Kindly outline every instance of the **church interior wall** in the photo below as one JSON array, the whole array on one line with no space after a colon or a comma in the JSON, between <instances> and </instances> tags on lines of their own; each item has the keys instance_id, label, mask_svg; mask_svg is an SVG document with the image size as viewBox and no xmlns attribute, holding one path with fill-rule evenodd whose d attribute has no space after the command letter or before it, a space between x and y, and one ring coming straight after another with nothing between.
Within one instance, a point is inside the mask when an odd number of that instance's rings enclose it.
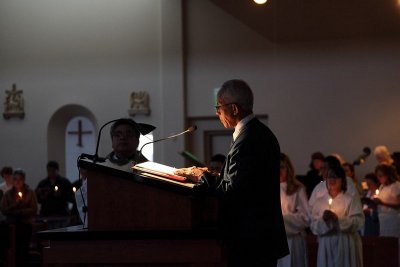
<instances>
[{"instance_id":1,"label":"church interior wall","mask_svg":"<svg viewBox=\"0 0 400 267\"><path fill-rule=\"evenodd\" d=\"M134 119L157 126L155 139L182 131L185 126L185 109L187 117L215 116L214 92L226 79L241 78L249 82L256 96L255 114L268 114L268 123L279 139L282 150L290 156L299 174L306 173L311 153L318 150L326 154L339 153L348 161L355 159L362 151L362 147L385 144L393 151L400 150L398 139L400 126L397 122L400 112L398 105L400 94L398 83L398 71L400 67L400 41L396 38L381 40L344 40L309 42L272 43L208 1L185 0L184 21L182 23L180 0L95 1L81 0L63 1L41 0L36 1L16 0L2 0L0 4L0 94L3 103L6 90L10 90L13 83L22 91L25 102L25 118L0 119L0 164L25 168L29 184L34 187L45 174L45 165L48 160L47 133L50 120L58 109L67 105L79 105L94 114L97 127L110 120L121 117L128 117L129 97L132 91L145 90L150 93L151 116L137 115ZM155 161L178 167L184 163L176 152L183 149L183 138L155 146ZM373 169L376 161L371 158L356 170L361 174ZM109 140L104 140L99 149L104 156L110 147ZM201 134L200 128L195 134Z\"/></svg>"},{"instance_id":2,"label":"church interior wall","mask_svg":"<svg viewBox=\"0 0 400 267\"><path fill-rule=\"evenodd\" d=\"M400 151L400 125L397 119L400 115L399 103L400 95L398 73L400 66L400 38L329 40L309 42L272 42L248 27L210 2L189 0L187 6L186 31L187 63L188 115L192 118L215 115L213 91L227 79L240 78L246 80L255 92L255 105L254 109L256 114L268 114L268 124L276 134L281 146L281 150L290 156L298 173L305 174L313 152L320 151L326 154L337 153L351 163L361 154L364 147L369 146L372 150L376 145L386 144L391 152ZM366 172L373 171L377 162L372 155L363 166L356 166L356 175L363 176Z\"/></svg>"},{"instance_id":3,"label":"church interior wall","mask_svg":"<svg viewBox=\"0 0 400 267\"><path fill-rule=\"evenodd\" d=\"M40 179L46 176L46 164L49 159L49 152L56 148L48 148L47 132L51 118L60 108L70 105L82 106L93 114L98 127L111 120L122 117L129 117L130 96L133 91L144 91L149 92L151 115L135 115L135 120L156 125L155 138L159 138L174 131L183 129L183 119L170 124L162 122L175 114L165 115L165 109L182 112L182 101L176 101L172 110L162 102L172 94L179 100L182 96L182 87L180 61L162 60L160 56L168 54L168 50L180 45L181 41L175 39L180 27L180 1L171 0L167 6L162 0L149 1L145 0L131 1L120 0L112 1L101 0L65 1L39 0L34 2L22 0L6 0L0 2L0 42L0 96L3 102L13 83L23 92L25 115L24 119L14 118L0 120L0 136L1 144L0 165L25 168L27 175L27 183L34 188ZM110 152L109 128L105 128L99 150L103 156ZM169 143L170 149L177 150L183 146L183 139ZM166 71L176 80L167 80ZM182 52L174 50L176 58ZM165 156L158 156L157 160L163 161ZM181 156L168 157L173 160ZM155 148L161 150L162 144ZM168 20L168 16L175 18ZM161 26L161 19L165 24Z\"/></svg>"}]
</instances>

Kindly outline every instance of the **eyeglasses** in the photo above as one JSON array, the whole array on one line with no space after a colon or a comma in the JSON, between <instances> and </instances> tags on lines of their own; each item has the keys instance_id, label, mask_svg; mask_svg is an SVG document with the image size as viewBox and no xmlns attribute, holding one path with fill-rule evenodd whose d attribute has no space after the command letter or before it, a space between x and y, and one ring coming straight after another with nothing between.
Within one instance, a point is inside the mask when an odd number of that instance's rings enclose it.
<instances>
[{"instance_id":1,"label":"eyeglasses","mask_svg":"<svg viewBox=\"0 0 400 267\"><path fill-rule=\"evenodd\" d=\"M237 103L226 103L228 104L216 105L215 108L217 112L218 112L221 107L229 105L235 104Z\"/></svg>"},{"instance_id":2,"label":"eyeglasses","mask_svg":"<svg viewBox=\"0 0 400 267\"><path fill-rule=\"evenodd\" d=\"M125 138L130 138L137 137L137 135L133 132L124 132L116 131L118 132L113 132L112 135L113 138L118 138L116 139Z\"/></svg>"}]
</instances>

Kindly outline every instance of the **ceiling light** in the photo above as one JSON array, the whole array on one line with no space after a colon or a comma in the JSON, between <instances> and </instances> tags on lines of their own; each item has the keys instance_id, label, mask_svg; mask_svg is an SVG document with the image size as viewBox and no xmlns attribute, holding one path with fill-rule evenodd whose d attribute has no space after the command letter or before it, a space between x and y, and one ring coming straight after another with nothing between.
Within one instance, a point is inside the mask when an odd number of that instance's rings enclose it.
<instances>
[{"instance_id":1,"label":"ceiling light","mask_svg":"<svg viewBox=\"0 0 400 267\"><path fill-rule=\"evenodd\" d=\"M264 4L268 1L266 0L254 0L254 2L261 5L262 4Z\"/></svg>"}]
</instances>

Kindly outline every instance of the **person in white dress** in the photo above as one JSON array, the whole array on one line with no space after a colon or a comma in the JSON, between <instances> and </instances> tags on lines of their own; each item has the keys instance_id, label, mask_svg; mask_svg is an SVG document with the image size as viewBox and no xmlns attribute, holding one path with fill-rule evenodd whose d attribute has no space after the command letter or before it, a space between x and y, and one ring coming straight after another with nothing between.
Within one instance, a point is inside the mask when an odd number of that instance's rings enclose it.
<instances>
[{"instance_id":1,"label":"person in white dress","mask_svg":"<svg viewBox=\"0 0 400 267\"><path fill-rule=\"evenodd\" d=\"M310 220L309 215L308 201L305 188L296 178L294 168L288 156L282 153L281 152L280 167L280 186L281 206L285 227L290 253L290 254L278 260L277 267L308 267L308 262L307 255L306 234L305 230L309 225Z\"/></svg>"},{"instance_id":2,"label":"person in white dress","mask_svg":"<svg viewBox=\"0 0 400 267\"><path fill-rule=\"evenodd\" d=\"M362 267L363 263L361 238L358 232L364 226L364 216L361 203L359 196L350 194L346 192L347 183L344 171L341 166L334 166L328 170L327 179L328 193L317 198L311 212L311 223L310 228L313 233L318 236L318 244L317 267Z\"/></svg>"},{"instance_id":3,"label":"person in white dress","mask_svg":"<svg viewBox=\"0 0 400 267\"><path fill-rule=\"evenodd\" d=\"M375 172L378 179L381 184L378 191L374 197L374 201L378 206L378 214L380 225L380 236L400 237L400 184L396 170L392 166L384 164L381 164L376 167Z\"/></svg>"},{"instance_id":4,"label":"person in white dress","mask_svg":"<svg viewBox=\"0 0 400 267\"><path fill-rule=\"evenodd\" d=\"M331 167L340 166L341 166L341 164L337 157L332 155L324 158L322 167L321 168L321 175L324 181L320 182L314 189L309 199L309 205L311 210L316 200L322 196L327 194L328 193L326 180L328 171ZM347 193L360 197L354 183L350 177L346 177L347 189Z\"/></svg>"}]
</instances>

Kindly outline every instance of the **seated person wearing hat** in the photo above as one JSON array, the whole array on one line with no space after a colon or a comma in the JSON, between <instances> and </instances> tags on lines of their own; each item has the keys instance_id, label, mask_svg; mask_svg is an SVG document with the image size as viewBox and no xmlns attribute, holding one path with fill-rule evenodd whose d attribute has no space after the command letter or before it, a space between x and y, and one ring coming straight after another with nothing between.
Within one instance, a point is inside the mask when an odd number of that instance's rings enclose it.
<instances>
[{"instance_id":1,"label":"seated person wearing hat","mask_svg":"<svg viewBox=\"0 0 400 267\"><path fill-rule=\"evenodd\" d=\"M137 123L131 119L121 118L113 123L111 127L110 133L112 142L113 151L107 155L107 158L110 162L119 166L128 165L127 171L129 171L132 166L132 162L135 163L140 163L148 160L137 150L139 144L140 134L145 135L149 133L155 129L155 127L149 124Z\"/></svg>"},{"instance_id":2,"label":"seated person wearing hat","mask_svg":"<svg viewBox=\"0 0 400 267\"><path fill-rule=\"evenodd\" d=\"M145 135L153 131L156 127L148 124L138 123L131 119L126 118L122 118L115 121L112 125L110 131L113 151L107 155L105 165L126 171L131 172L131 167L135 164L148 161L138 150L140 135ZM85 227L87 227L87 183L85 174L86 170L81 169L82 185L79 191L78 189L75 194L76 204L81 220Z\"/></svg>"}]
</instances>

